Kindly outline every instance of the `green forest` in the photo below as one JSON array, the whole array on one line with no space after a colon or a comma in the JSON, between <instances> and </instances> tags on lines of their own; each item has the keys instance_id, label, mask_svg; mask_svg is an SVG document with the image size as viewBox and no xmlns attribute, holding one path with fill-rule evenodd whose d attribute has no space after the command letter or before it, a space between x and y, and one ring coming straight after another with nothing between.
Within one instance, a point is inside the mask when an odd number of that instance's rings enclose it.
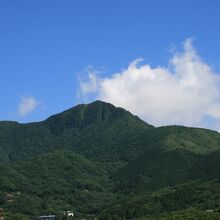
<instances>
[{"instance_id":1,"label":"green forest","mask_svg":"<svg viewBox=\"0 0 220 220\"><path fill-rule=\"evenodd\" d=\"M66 210L75 211L74 219L121 220L129 219L158 220L220 220L220 134L215 131L205 129L176 126L155 127L150 125L123 109L100 101L96 101L90 104L82 104L58 114L52 116L41 122L22 124L10 121L0 121L0 208L4 209L5 220L32 220L41 215L53 214L58 215L57 219L65 219L65 217L59 217L59 213Z\"/></svg>"}]
</instances>

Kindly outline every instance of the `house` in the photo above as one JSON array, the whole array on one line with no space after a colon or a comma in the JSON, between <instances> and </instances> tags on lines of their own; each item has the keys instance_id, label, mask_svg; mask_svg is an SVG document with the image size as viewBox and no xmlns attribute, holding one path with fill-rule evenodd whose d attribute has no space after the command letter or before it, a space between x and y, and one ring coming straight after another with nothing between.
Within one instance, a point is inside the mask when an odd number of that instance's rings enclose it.
<instances>
[{"instance_id":1,"label":"house","mask_svg":"<svg viewBox=\"0 0 220 220\"><path fill-rule=\"evenodd\" d=\"M64 210L63 215L69 217L74 217L74 212L72 211L65 211Z\"/></svg>"},{"instance_id":2,"label":"house","mask_svg":"<svg viewBox=\"0 0 220 220\"><path fill-rule=\"evenodd\" d=\"M38 220L56 220L56 215L46 215L42 216L40 216L39 215Z\"/></svg>"}]
</instances>

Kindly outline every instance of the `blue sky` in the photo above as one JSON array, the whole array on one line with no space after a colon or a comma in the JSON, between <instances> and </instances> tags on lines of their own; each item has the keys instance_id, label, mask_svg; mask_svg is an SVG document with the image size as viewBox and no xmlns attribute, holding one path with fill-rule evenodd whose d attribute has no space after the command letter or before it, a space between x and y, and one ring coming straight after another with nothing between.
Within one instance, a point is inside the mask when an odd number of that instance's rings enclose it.
<instances>
[{"instance_id":1,"label":"blue sky","mask_svg":"<svg viewBox=\"0 0 220 220\"><path fill-rule=\"evenodd\" d=\"M50 115L64 110L84 101L91 101L97 97L106 101L112 100L103 95L100 89L94 88L95 94L87 94L92 91L82 91L82 85L89 85L84 82L82 83L78 78L88 78L88 66L92 66L92 75L99 73L96 77L98 87L102 86L99 82L112 77L116 73L121 73L128 68L129 64L141 56L145 64L149 64L151 68L168 67L173 57L178 56L172 54L172 50L184 52L183 45L188 38L193 38L192 46L199 58L216 73L220 72L220 32L218 27L220 22L220 16L219 12L220 4L218 0L207 1L191 0L182 1L170 0L110 0L37 0L0 0L0 74L1 78L0 97L1 104L0 113L0 120L14 120L22 122L37 121L44 119ZM204 114L201 120L191 124L180 120L162 120L161 124L171 124L175 123L195 126L200 125L217 129L218 118L208 114ZM160 118L156 122L145 115L147 114L131 108L132 112L155 124L160 126ZM113 103L123 107L130 106L117 101ZM147 108L146 104L139 108ZM218 96L214 100L217 102Z\"/></svg>"}]
</instances>

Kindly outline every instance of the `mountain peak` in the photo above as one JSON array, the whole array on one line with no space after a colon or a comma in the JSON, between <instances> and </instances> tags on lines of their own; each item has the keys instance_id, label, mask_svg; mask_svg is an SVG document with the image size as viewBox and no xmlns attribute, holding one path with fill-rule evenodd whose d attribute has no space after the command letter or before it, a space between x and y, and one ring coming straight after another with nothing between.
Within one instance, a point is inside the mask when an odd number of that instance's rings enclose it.
<instances>
[{"instance_id":1,"label":"mountain peak","mask_svg":"<svg viewBox=\"0 0 220 220\"><path fill-rule=\"evenodd\" d=\"M109 121L113 121L123 116L130 117L135 117L129 112L121 108L116 107L112 104L97 100L91 103L87 104L80 104L63 112L57 114L50 117L46 120L43 123L52 130L56 130L59 131L64 129L73 128L81 128L93 123L100 123Z\"/></svg>"}]
</instances>

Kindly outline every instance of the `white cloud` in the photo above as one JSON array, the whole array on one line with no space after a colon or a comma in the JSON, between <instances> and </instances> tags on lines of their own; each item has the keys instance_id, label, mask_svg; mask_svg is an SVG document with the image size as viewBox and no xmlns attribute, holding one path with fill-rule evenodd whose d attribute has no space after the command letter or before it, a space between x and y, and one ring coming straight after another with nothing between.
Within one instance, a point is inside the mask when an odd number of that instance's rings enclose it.
<instances>
[{"instance_id":1,"label":"white cloud","mask_svg":"<svg viewBox=\"0 0 220 220\"><path fill-rule=\"evenodd\" d=\"M99 78L97 77L98 71L95 70L92 66L88 66L85 70L86 74L87 74L87 78L86 80L81 78L82 77L79 77L80 83L81 81L80 87L81 93L86 94L93 92L96 92L99 82Z\"/></svg>"},{"instance_id":2,"label":"white cloud","mask_svg":"<svg viewBox=\"0 0 220 220\"><path fill-rule=\"evenodd\" d=\"M91 93L95 93L95 98L105 101L124 108L139 116L146 121L157 126L174 124L178 124L190 126L205 126L207 117L220 123L220 77L206 62L201 59L192 45L192 40L188 39L183 43L183 52L174 54L167 67L159 67L153 68L149 65L140 63L143 59L137 59L130 64L126 70L113 74L107 78L101 78L93 72L89 72L87 81L80 82L80 91L83 96L91 95Z\"/></svg>"},{"instance_id":3,"label":"white cloud","mask_svg":"<svg viewBox=\"0 0 220 220\"><path fill-rule=\"evenodd\" d=\"M23 96L21 100L18 107L18 114L23 117L32 112L35 110L38 104L38 103L34 97L32 96Z\"/></svg>"}]
</instances>

